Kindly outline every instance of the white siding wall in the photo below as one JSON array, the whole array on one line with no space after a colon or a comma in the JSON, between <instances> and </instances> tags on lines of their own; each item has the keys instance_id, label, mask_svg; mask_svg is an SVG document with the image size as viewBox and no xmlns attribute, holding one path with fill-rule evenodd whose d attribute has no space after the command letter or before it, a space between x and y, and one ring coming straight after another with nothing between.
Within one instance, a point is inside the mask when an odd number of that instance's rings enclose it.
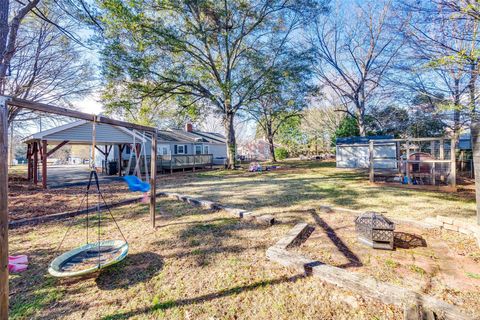
<instances>
[{"instance_id":1,"label":"white siding wall","mask_svg":"<svg viewBox=\"0 0 480 320\"><path fill-rule=\"evenodd\" d=\"M369 168L369 144L358 144L356 145L337 145L336 150L336 166L339 168ZM375 168L388 168L393 169L397 167L395 159L396 155L396 144L388 144L386 145L382 145L374 146L374 157L385 157L394 158L379 161L375 161Z\"/></svg>"},{"instance_id":2,"label":"white siding wall","mask_svg":"<svg viewBox=\"0 0 480 320\"><path fill-rule=\"evenodd\" d=\"M129 141L133 138L129 133L122 130L114 126L103 124L96 124L96 139L97 143L113 143ZM69 140L73 137L75 141L91 141L92 137L92 130L93 126L92 123L84 123L84 124L63 130L62 131L47 135L46 139L65 140Z\"/></svg>"},{"instance_id":3,"label":"white siding wall","mask_svg":"<svg viewBox=\"0 0 480 320\"><path fill-rule=\"evenodd\" d=\"M224 144L209 144L209 153L212 154L213 154L213 158L224 157L228 156L227 155L226 149L226 145Z\"/></svg>"}]
</instances>

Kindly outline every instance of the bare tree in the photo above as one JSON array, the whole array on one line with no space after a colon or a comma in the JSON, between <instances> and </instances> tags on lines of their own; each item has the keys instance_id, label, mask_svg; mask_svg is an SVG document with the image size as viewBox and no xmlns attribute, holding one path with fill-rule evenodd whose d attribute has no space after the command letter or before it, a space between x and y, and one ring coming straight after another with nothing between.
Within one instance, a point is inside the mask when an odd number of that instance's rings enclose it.
<instances>
[{"instance_id":1,"label":"bare tree","mask_svg":"<svg viewBox=\"0 0 480 320\"><path fill-rule=\"evenodd\" d=\"M247 1L173 1L149 2L141 6L131 3L105 5L105 13L113 19L104 19L105 61L104 68L107 79L115 84L125 83L129 89L127 96L118 96L114 90L107 91L105 97L109 102L115 104L120 108L126 103L132 103L146 96L163 97L174 96L180 105L188 107L203 103L222 116L227 139L228 168L234 168L236 149L234 122L236 116L243 108L263 95L266 78L278 64L278 52L291 43L296 29L303 25L305 11L320 11L323 7L320 1L303 1L277 0ZM133 23L124 23L119 21L136 21Z\"/></svg>"},{"instance_id":2,"label":"bare tree","mask_svg":"<svg viewBox=\"0 0 480 320\"><path fill-rule=\"evenodd\" d=\"M53 24L35 17L24 22L18 32L17 38L16 53L10 62L11 75L6 77L4 93L14 97L49 103L53 102L71 106L70 102L74 99L80 98L89 93L93 83L93 72L90 62L83 57L88 54ZM35 118L32 114L25 111L21 114L19 108L11 107L9 111L9 124L20 115L22 120ZM60 18L53 16L48 19L54 22Z\"/></svg>"},{"instance_id":3,"label":"bare tree","mask_svg":"<svg viewBox=\"0 0 480 320\"><path fill-rule=\"evenodd\" d=\"M430 99L432 107L437 102L433 111L441 115L446 126L450 128L453 134L457 138L463 128L466 128L475 112L477 99L476 86L478 76L477 37L479 23L470 17L459 19L452 14L452 10L447 6L427 3L420 6L415 2L410 3L404 3L404 11L408 11L411 18L405 33L408 43L408 50L405 50L407 67L402 69L410 76L404 78L410 79L408 85L415 95L421 95ZM439 96L443 97L442 101L438 100Z\"/></svg>"},{"instance_id":4,"label":"bare tree","mask_svg":"<svg viewBox=\"0 0 480 320\"><path fill-rule=\"evenodd\" d=\"M310 141L314 146L314 150L315 154L319 154L319 151L329 153L332 145L332 140L335 135L335 133L345 115L345 114L337 111L339 107L337 107L329 101L325 101L324 99L316 99L310 102L311 106L302 112L302 131L306 133Z\"/></svg>"},{"instance_id":5,"label":"bare tree","mask_svg":"<svg viewBox=\"0 0 480 320\"><path fill-rule=\"evenodd\" d=\"M379 3L369 2L361 6L357 5L347 9L351 14L346 18L343 14L338 13L344 12L345 8L336 12L325 18L317 21L310 39L316 58L315 71L321 83L335 92L342 101L345 107L343 110L356 119L361 136L366 136L365 116L370 102L375 94L379 93L385 79L399 51L403 44L403 40L400 34L392 31L389 24L395 17L391 3L388 1Z\"/></svg>"},{"instance_id":6,"label":"bare tree","mask_svg":"<svg viewBox=\"0 0 480 320\"><path fill-rule=\"evenodd\" d=\"M26 5L21 5L17 11L13 13L13 17L9 23L9 15L11 10L13 10L10 4L10 0L0 0L0 95L5 94L5 86L7 73L10 67L10 63L17 49L17 37L20 26L25 17L39 4L40 0L27 1Z\"/></svg>"}]
</instances>

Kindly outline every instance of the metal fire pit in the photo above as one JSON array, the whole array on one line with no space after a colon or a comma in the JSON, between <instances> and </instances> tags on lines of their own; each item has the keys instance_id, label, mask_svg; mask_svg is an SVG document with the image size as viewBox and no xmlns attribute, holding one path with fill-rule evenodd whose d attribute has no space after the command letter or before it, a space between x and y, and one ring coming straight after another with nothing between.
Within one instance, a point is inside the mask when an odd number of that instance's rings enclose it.
<instances>
[{"instance_id":1,"label":"metal fire pit","mask_svg":"<svg viewBox=\"0 0 480 320\"><path fill-rule=\"evenodd\" d=\"M359 241L375 249L379 249L394 250L394 232L395 226L392 221L380 214L373 212L367 212L358 216L355 220L355 226Z\"/></svg>"}]
</instances>

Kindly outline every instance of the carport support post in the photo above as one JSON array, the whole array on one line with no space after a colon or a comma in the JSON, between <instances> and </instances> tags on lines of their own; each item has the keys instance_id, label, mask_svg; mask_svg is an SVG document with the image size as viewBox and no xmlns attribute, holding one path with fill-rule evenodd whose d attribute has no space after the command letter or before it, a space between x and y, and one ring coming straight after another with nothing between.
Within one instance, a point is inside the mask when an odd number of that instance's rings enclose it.
<instances>
[{"instance_id":1,"label":"carport support post","mask_svg":"<svg viewBox=\"0 0 480 320\"><path fill-rule=\"evenodd\" d=\"M7 162L8 146L8 126L7 119L8 115L7 98L0 96L0 320L8 320L9 290L8 255L8 177L8 166Z\"/></svg>"},{"instance_id":2,"label":"carport support post","mask_svg":"<svg viewBox=\"0 0 480 320\"><path fill-rule=\"evenodd\" d=\"M156 185L157 167L156 162L157 164L157 129L152 133L151 150L151 160L150 167L151 165L150 186L150 213L152 225L154 229L156 226Z\"/></svg>"},{"instance_id":3,"label":"carport support post","mask_svg":"<svg viewBox=\"0 0 480 320\"><path fill-rule=\"evenodd\" d=\"M32 149L32 144L30 143L28 143L27 148L27 180L30 181L31 181L32 177L32 165L31 161Z\"/></svg>"},{"instance_id":4,"label":"carport support post","mask_svg":"<svg viewBox=\"0 0 480 320\"><path fill-rule=\"evenodd\" d=\"M371 140L369 142L369 180L372 184L374 181L374 154L373 156L374 150L374 142L375 141Z\"/></svg>"},{"instance_id":5,"label":"carport support post","mask_svg":"<svg viewBox=\"0 0 480 320\"><path fill-rule=\"evenodd\" d=\"M47 187L47 156L48 158L47 149L47 142L46 140L42 140L42 181L42 185L43 189L46 189Z\"/></svg>"},{"instance_id":6,"label":"carport support post","mask_svg":"<svg viewBox=\"0 0 480 320\"><path fill-rule=\"evenodd\" d=\"M119 153L118 160L118 176L121 177L122 175L122 155L123 149L122 144L118 144L118 149Z\"/></svg>"},{"instance_id":7,"label":"carport support post","mask_svg":"<svg viewBox=\"0 0 480 320\"><path fill-rule=\"evenodd\" d=\"M33 143L33 181L35 185L38 183L38 142L36 141L34 142Z\"/></svg>"}]
</instances>

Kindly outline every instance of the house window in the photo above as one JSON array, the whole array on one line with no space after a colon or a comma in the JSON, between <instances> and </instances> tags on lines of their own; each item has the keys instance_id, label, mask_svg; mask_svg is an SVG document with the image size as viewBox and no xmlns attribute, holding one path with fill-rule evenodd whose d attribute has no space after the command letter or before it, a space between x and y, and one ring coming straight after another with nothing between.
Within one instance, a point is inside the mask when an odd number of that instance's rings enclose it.
<instances>
[{"instance_id":1,"label":"house window","mask_svg":"<svg viewBox=\"0 0 480 320\"><path fill-rule=\"evenodd\" d=\"M196 145L195 148L195 154L200 155L198 154L202 154L202 146L200 145Z\"/></svg>"},{"instance_id":2,"label":"house window","mask_svg":"<svg viewBox=\"0 0 480 320\"><path fill-rule=\"evenodd\" d=\"M204 154L209 154L209 146L204 146Z\"/></svg>"},{"instance_id":3,"label":"house window","mask_svg":"<svg viewBox=\"0 0 480 320\"><path fill-rule=\"evenodd\" d=\"M187 145L175 145L174 148L174 153L177 154L187 154Z\"/></svg>"},{"instance_id":4,"label":"house window","mask_svg":"<svg viewBox=\"0 0 480 320\"><path fill-rule=\"evenodd\" d=\"M130 145L127 145L126 148L126 153L128 156L131 152L131 148Z\"/></svg>"},{"instance_id":5,"label":"house window","mask_svg":"<svg viewBox=\"0 0 480 320\"><path fill-rule=\"evenodd\" d=\"M168 148L167 147L163 147L162 149L162 153L163 155L167 155L168 153Z\"/></svg>"}]
</instances>

